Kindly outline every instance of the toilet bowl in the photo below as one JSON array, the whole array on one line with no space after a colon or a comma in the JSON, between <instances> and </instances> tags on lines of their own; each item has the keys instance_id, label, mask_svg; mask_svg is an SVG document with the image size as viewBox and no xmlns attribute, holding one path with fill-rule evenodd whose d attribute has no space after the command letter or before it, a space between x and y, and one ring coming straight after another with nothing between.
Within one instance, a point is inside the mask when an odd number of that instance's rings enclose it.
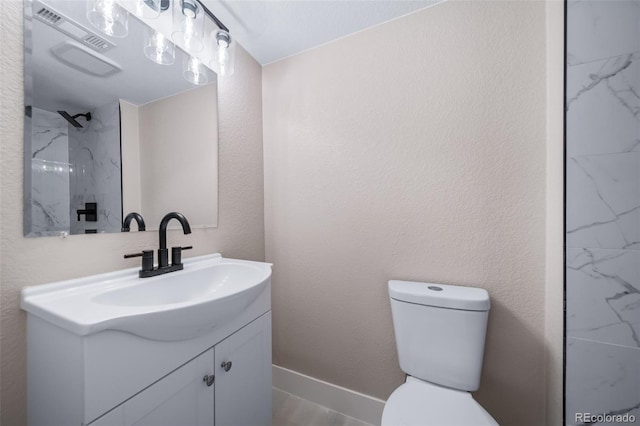
<instances>
[{"instance_id":1,"label":"toilet bowl","mask_svg":"<svg viewBox=\"0 0 640 426\"><path fill-rule=\"evenodd\" d=\"M392 280L388 283L398 355L401 369L408 375L406 382L394 391L386 402L381 422L381 426L481 426L498 424L482 406L474 400L470 392L479 389L488 314L490 303L488 293L483 289L458 286Z\"/></svg>"},{"instance_id":2,"label":"toilet bowl","mask_svg":"<svg viewBox=\"0 0 640 426\"><path fill-rule=\"evenodd\" d=\"M468 392L443 387L408 376L406 383L402 385L393 392L387 401L384 408L381 425L386 426L489 426L498 424L480 404L473 399L472 395Z\"/></svg>"}]
</instances>

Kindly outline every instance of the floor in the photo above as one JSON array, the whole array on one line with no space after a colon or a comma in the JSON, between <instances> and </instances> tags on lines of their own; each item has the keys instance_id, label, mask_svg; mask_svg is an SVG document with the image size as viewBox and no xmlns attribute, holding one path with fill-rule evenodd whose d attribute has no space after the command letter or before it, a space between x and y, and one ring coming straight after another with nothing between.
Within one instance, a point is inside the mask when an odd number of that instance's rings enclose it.
<instances>
[{"instance_id":1,"label":"floor","mask_svg":"<svg viewBox=\"0 0 640 426\"><path fill-rule=\"evenodd\" d=\"M272 422L273 426L373 426L369 424L334 411L322 406L303 399L275 388L273 390L273 413Z\"/></svg>"}]
</instances>

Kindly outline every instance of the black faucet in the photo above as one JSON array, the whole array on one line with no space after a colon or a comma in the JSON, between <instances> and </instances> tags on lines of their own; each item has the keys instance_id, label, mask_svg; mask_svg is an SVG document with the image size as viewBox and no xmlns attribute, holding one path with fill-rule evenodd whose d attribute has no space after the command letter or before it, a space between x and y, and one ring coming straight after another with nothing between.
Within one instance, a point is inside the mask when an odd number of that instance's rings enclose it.
<instances>
[{"instance_id":1,"label":"black faucet","mask_svg":"<svg viewBox=\"0 0 640 426\"><path fill-rule=\"evenodd\" d=\"M124 219L122 228L122 232L130 232L130 225L133 219L137 222L139 231L146 231L146 226L143 218L140 214L135 212L131 212Z\"/></svg>"},{"instance_id":2,"label":"black faucet","mask_svg":"<svg viewBox=\"0 0 640 426\"><path fill-rule=\"evenodd\" d=\"M180 213L172 212L165 215L161 221L159 229L159 239L158 262L158 268L168 267L168 254L166 233L168 224L171 219L175 219L179 221L183 229L184 234L190 234L191 230L190 226L185 216Z\"/></svg>"},{"instance_id":3,"label":"black faucet","mask_svg":"<svg viewBox=\"0 0 640 426\"><path fill-rule=\"evenodd\" d=\"M166 234L168 222L172 219L176 219L181 223L184 234L190 234L191 230L190 226L185 216L180 213L172 212L164 216L160 223L159 232L158 266L154 268L153 251L147 250L138 253L128 254L124 256L126 258L142 256L142 268L139 272L139 277L144 278L151 277L175 271L182 270L184 267L181 260L182 251L192 249L192 246L184 247L172 247L172 262L169 266ZM127 217L134 215L141 216L136 213L130 213ZM128 225L132 219L125 223Z\"/></svg>"}]
</instances>

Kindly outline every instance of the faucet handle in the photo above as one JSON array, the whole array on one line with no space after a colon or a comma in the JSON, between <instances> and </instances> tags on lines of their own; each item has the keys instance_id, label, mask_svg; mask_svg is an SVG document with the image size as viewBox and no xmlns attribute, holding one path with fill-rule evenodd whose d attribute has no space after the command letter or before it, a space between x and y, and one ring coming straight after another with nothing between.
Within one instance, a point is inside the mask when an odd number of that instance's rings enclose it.
<instances>
[{"instance_id":1,"label":"faucet handle","mask_svg":"<svg viewBox=\"0 0 640 426\"><path fill-rule=\"evenodd\" d=\"M85 204L85 209L76 210L77 216L77 220L80 221L81 219L81 215L85 215L85 221L94 222L98 221L97 216L97 203L89 202Z\"/></svg>"},{"instance_id":2,"label":"faucet handle","mask_svg":"<svg viewBox=\"0 0 640 426\"><path fill-rule=\"evenodd\" d=\"M181 256L183 250L189 250L193 248L193 246L187 246L183 247L177 246L179 247L172 247L171 253L172 255L172 264L173 266L182 265Z\"/></svg>"},{"instance_id":3,"label":"faucet handle","mask_svg":"<svg viewBox=\"0 0 640 426\"><path fill-rule=\"evenodd\" d=\"M124 257L125 259L137 257L141 257L145 254L143 252L139 252L137 253L125 254Z\"/></svg>"},{"instance_id":4,"label":"faucet handle","mask_svg":"<svg viewBox=\"0 0 640 426\"><path fill-rule=\"evenodd\" d=\"M149 271L153 270L154 264L154 257L153 250L143 250L142 252L129 254L125 254L124 257L126 259L136 257L142 257L142 271Z\"/></svg>"}]
</instances>

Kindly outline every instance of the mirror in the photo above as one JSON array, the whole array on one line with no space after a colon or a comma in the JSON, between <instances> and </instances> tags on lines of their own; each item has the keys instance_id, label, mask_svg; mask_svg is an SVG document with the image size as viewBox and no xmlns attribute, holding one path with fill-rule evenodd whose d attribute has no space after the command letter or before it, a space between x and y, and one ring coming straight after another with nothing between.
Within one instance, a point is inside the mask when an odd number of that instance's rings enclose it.
<instances>
[{"instance_id":1,"label":"mirror","mask_svg":"<svg viewBox=\"0 0 640 426\"><path fill-rule=\"evenodd\" d=\"M196 86L183 77L183 64L191 58L175 46L175 61L170 65L160 65L148 59L143 52L149 31L146 25L130 14L127 38L112 38L96 30L88 21L85 3L72 0L25 0L25 42L24 233L27 237L91 233L121 232L123 217L132 211L143 215L147 230L157 230L162 216L171 211L179 211L187 217L193 228L217 226L217 83L214 72L205 69L206 84ZM134 220L130 231L138 231Z\"/></svg>"}]
</instances>

